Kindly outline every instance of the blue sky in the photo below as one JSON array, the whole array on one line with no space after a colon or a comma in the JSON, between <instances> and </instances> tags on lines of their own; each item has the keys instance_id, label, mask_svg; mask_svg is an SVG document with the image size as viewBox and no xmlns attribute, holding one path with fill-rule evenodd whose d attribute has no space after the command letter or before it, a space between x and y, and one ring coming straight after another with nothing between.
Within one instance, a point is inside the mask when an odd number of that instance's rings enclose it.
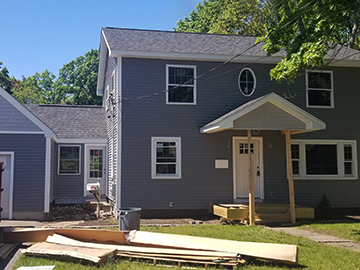
<instances>
[{"instance_id":1,"label":"blue sky","mask_svg":"<svg viewBox=\"0 0 360 270\"><path fill-rule=\"evenodd\" d=\"M101 27L117 27L162 30L173 30L178 20L188 16L201 0L71 0L6 0L1 2L0 53L0 61L9 71L9 75L19 79L23 76L33 76L36 72L41 73L46 69L53 73L57 76L60 68L65 64L84 54L91 49L99 49Z\"/></svg>"}]
</instances>

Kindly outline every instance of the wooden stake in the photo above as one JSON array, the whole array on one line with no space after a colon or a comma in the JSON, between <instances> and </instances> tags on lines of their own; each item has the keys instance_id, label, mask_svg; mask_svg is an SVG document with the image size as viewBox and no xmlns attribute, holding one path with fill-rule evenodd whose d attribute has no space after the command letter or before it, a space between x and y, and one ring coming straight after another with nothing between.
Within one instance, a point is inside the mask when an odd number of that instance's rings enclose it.
<instances>
[{"instance_id":1,"label":"wooden stake","mask_svg":"<svg viewBox=\"0 0 360 270\"><path fill-rule=\"evenodd\" d=\"M290 212L291 222L293 224L297 223L296 222L296 218L295 203L294 189L293 172L291 150L290 131L289 130L285 130L286 145L287 165L289 188Z\"/></svg>"},{"instance_id":2,"label":"wooden stake","mask_svg":"<svg viewBox=\"0 0 360 270\"><path fill-rule=\"evenodd\" d=\"M251 152L251 130L247 130L248 143L249 163L249 219L250 225L255 225L255 212L254 185L253 163L253 156Z\"/></svg>"}]
</instances>

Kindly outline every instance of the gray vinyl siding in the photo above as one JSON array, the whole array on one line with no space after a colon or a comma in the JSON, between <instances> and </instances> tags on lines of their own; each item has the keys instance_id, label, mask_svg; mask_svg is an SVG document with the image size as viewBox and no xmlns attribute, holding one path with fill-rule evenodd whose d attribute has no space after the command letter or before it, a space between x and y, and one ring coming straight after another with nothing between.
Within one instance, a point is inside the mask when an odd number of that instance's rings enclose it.
<instances>
[{"instance_id":1,"label":"gray vinyl siding","mask_svg":"<svg viewBox=\"0 0 360 270\"><path fill-rule=\"evenodd\" d=\"M13 197L13 208L14 218L16 218L16 213L33 212L44 213L45 172L46 140L43 134L0 134L0 151L7 151L14 152L14 174Z\"/></svg>"},{"instance_id":2,"label":"gray vinyl siding","mask_svg":"<svg viewBox=\"0 0 360 270\"><path fill-rule=\"evenodd\" d=\"M1 96L0 97L0 131L5 131L28 132L38 132L43 131L24 115L24 114L17 110L17 109Z\"/></svg>"},{"instance_id":3,"label":"gray vinyl siding","mask_svg":"<svg viewBox=\"0 0 360 270\"><path fill-rule=\"evenodd\" d=\"M56 157L57 151L57 143L53 140L55 139L51 139L51 143L50 148L51 148L50 159L50 202L52 202L55 198L55 185L57 170L57 155Z\"/></svg>"},{"instance_id":4,"label":"gray vinyl siding","mask_svg":"<svg viewBox=\"0 0 360 270\"><path fill-rule=\"evenodd\" d=\"M107 162L108 166L108 197L111 201L116 202L117 196L117 190L118 168L117 164L118 160L118 133L119 125L118 127L119 107L120 105L116 102L118 94L118 81L117 64L114 58L109 58L107 62L107 69L105 83L105 90L103 91L109 91L112 95L113 99L111 103L111 101L103 100L108 104L108 108L106 112L106 119L108 142L108 158ZM105 99L111 98L110 94L106 92L104 94ZM112 89L112 76L114 76L115 82L114 89Z\"/></svg>"},{"instance_id":5,"label":"gray vinyl siding","mask_svg":"<svg viewBox=\"0 0 360 270\"><path fill-rule=\"evenodd\" d=\"M84 144L58 144L58 146L66 145L67 146L80 146L81 157L80 168L80 174L76 175L66 174L58 174L58 147L56 147L56 155L57 159L56 170L55 197L57 199L69 199L71 202L71 199L75 200L84 197Z\"/></svg>"},{"instance_id":6,"label":"gray vinyl siding","mask_svg":"<svg viewBox=\"0 0 360 270\"><path fill-rule=\"evenodd\" d=\"M206 209L209 203L228 203L233 201L233 179L232 136L246 136L246 131L227 131L211 134L200 134L199 128L246 102L273 91L328 124L326 130L291 136L292 138L360 140L360 126L356 123L360 116L358 104L356 79L360 69L352 68L333 68L335 101L335 109L322 109L306 108L305 79L304 74L293 84L280 84L270 80L269 72L273 65L267 64L254 64L246 65L254 71L257 81L255 93L249 97L244 97L238 89L237 81L239 73L246 64L230 63L202 77L197 82L197 105L166 105L165 89L166 85L166 64L196 65L198 75L203 74L220 63L213 62L137 59L123 58L123 98L134 98L123 102L122 135L122 191L121 198L123 207L139 206L145 209L169 209L169 201L174 203L173 209ZM263 137L264 163L264 186L265 202L288 202L288 184L286 174L285 136L279 131L256 131L255 136ZM295 197L297 205L316 206L325 192L334 207L360 207L360 198L356 193L360 188L360 180L295 180ZM151 180L151 137L181 137L182 165L182 178L178 180ZM229 159L229 169L215 169L215 159Z\"/></svg>"}]
</instances>

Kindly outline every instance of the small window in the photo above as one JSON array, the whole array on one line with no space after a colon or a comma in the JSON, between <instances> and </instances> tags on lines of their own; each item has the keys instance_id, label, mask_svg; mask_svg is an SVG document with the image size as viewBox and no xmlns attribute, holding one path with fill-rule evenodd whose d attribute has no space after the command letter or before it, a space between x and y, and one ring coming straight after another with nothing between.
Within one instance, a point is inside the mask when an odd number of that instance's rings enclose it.
<instances>
[{"instance_id":1,"label":"small window","mask_svg":"<svg viewBox=\"0 0 360 270\"><path fill-rule=\"evenodd\" d=\"M167 104L196 104L196 70L195 66L189 66L167 65L167 91L166 100Z\"/></svg>"},{"instance_id":2,"label":"small window","mask_svg":"<svg viewBox=\"0 0 360 270\"><path fill-rule=\"evenodd\" d=\"M181 138L167 138L152 137L152 179L181 179Z\"/></svg>"},{"instance_id":3,"label":"small window","mask_svg":"<svg viewBox=\"0 0 360 270\"><path fill-rule=\"evenodd\" d=\"M291 147L291 152L294 178L311 179L357 179L357 168L355 160L356 154L356 142L352 141L321 141L293 140Z\"/></svg>"},{"instance_id":4,"label":"small window","mask_svg":"<svg viewBox=\"0 0 360 270\"><path fill-rule=\"evenodd\" d=\"M334 108L333 93L332 71L308 71L306 74L306 80L307 80L306 84L307 86L306 90L307 98L307 107L321 107Z\"/></svg>"},{"instance_id":5,"label":"small window","mask_svg":"<svg viewBox=\"0 0 360 270\"><path fill-rule=\"evenodd\" d=\"M59 146L59 151L58 155L59 157L58 170L58 174L80 174L80 146Z\"/></svg>"},{"instance_id":6,"label":"small window","mask_svg":"<svg viewBox=\"0 0 360 270\"><path fill-rule=\"evenodd\" d=\"M244 96L250 96L254 93L256 86L256 78L254 72L249 68L245 68L241 70L241 71L238 78L238 86L241 92Z\"/></svg>"}]
</instances>

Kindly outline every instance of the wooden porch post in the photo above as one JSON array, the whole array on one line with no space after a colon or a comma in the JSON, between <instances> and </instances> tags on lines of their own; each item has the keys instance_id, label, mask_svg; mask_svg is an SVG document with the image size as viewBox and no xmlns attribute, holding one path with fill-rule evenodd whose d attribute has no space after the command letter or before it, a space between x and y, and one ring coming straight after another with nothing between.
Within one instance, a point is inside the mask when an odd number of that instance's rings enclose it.
<instances>
[{"instance_id":1,"label":"wooden porch post","mask_svg":"<svg viewBox=\"0 0 360 270\"><path fill-rule=\"evenodd\" d=\"M291 151L290 132L289 130L285 130L286 145L287 165L289 188L290 212L291 222L293 224L297 223L296 222L295 201L294 194L294 190L293 171L292 162Z\"/></svg>"},{"instance_id":2,"label":"wooden porch post","mask_svg":"<svg viewBox=\"0 0 360 270\"><path fill-rule=\"evenodd\" d=\"M249 163L249 217L250 225L255 225L255 208L254 189L254 183L253 164L253 160L251 150L251 130L247 130L248 143Z\"/></svg>"}]
</instances>

